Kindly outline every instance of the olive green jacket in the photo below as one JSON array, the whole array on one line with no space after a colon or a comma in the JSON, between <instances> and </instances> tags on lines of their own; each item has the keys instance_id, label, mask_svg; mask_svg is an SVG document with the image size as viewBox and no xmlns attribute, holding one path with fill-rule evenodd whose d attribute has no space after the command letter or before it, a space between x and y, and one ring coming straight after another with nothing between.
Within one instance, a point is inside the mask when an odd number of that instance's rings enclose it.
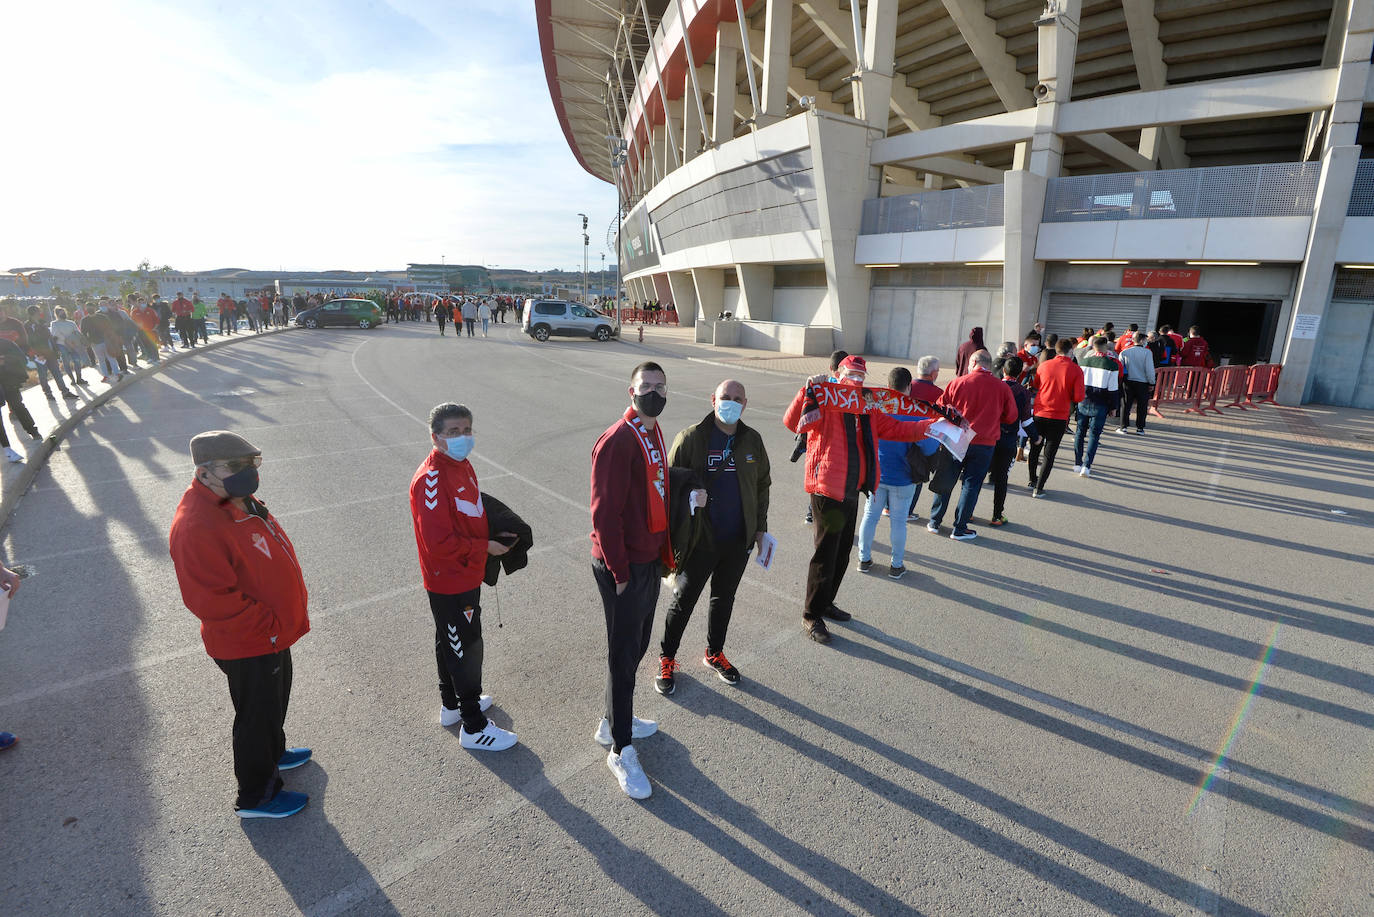
<instances>
[{"instance_id":1,"label":"olive green jacket","mask_svg":"<svg viewBox=\"0 0 1374 917\"><path fill-rule=\"evenodd\" d=\"M762 438L758 431L739 421L732 450L739 484L746 542L751 548L757 534L769 530L767 521L771 480L770 464ZM709 481L711 476L706 469L707 449L715 422L714 411L696 425L682 430L674 440L669 452L669 465L676 467L688 468L700 475L702 480Z\"/></svg>"}]
</instances>

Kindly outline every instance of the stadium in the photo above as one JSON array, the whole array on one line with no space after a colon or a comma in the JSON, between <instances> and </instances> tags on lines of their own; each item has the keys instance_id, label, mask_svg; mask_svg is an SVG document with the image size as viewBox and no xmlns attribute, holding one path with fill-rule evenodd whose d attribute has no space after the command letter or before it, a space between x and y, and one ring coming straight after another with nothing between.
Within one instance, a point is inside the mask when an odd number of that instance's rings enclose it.
<instances>
[{"instance_id":1,"label":"stadium","mask_svg":"<svg viewBox=\"0 0 1374 917\"><path fill-rule=\"evenodd\" d=\"M817 355L839 347L908 361L930 352L948 362L972 326L983 326L987 342L1016 341L1037 322L1063 336L1105 324L1199 328L1222 363L1282 363L1278 401L1374 408L1374 161L1362 159L1374 23L1374 0L578 0L535 0L548 87L568 146L586 171L616 185L620 205L620 258L627 297L670 304L703 342Z\"/></svg>"}]
</instances>

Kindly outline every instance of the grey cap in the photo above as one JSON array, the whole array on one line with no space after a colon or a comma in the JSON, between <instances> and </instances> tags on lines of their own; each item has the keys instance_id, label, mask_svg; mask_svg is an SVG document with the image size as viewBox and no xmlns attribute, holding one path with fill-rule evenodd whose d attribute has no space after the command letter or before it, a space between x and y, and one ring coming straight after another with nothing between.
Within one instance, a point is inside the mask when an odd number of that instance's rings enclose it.
<instances>
[{"instance_id":1,"label":"grey cap","mask_svg":"<svg viewBox=\"0 0 1374 917\"><path fill-rule=\"evenodd\" d=\"M260 450L240 435L229 431L216 430L203 432L193 437L190 442L190 451L194 464L201 465L212 462L262 454Z\"/></svg>"}]
</instances>

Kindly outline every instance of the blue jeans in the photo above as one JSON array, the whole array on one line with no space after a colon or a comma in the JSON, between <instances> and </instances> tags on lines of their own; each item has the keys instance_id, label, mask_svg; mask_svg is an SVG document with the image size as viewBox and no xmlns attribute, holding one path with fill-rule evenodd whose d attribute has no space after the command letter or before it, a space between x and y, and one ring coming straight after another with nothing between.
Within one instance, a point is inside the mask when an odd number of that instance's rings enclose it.
<instances>
[{"instance_id":1,"label":"blue jeans","mask_svg":"<svg viewBox=\"0 0 1374 917\"><path fill-rule=\"evenodd\" d=\"M1096 453L1100 437L1108 415L1108 406L1085 400L1078 405L1079 422L1075 434L1075 465L1091 466Z\"/></svg>"},{"instance_id":2,"label":"blue jeans","mask_svg":"<svg viewBox=\"0 0 1374 917\"><path fill-rule=\"evenodd\" d=\"M907 516L918 485L913 484L890 486L880 484L868 498L859 533L859 560L864 561L871 560L871 549L877 526L884 507L889 511L890 520L891 566L903 567L907 530Z\"/></svg>"},{"instance_id":3,"label":"blue jeans","mask_svg":"<svg viewBox=\"0 0 1374 917\"><path fill-rule=\"evenodd\" d=\"M960 475L962 479L962 491L955 511L954 532L961 533L966 530L975 510L979 494L990 466L994 445L969 445L964 461L960 465ZM949 495L936 493L932 505L930 521L939 526L947 510Z\"/></svg>"}]
</instances>

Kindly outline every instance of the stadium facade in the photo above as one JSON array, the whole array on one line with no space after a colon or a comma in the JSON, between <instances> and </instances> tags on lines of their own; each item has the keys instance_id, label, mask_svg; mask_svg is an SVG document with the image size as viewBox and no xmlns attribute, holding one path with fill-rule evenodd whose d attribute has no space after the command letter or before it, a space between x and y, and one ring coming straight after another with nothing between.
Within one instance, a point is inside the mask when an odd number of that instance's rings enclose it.
<instances>
[{"instance_id":1,"label":"stadium facade","mask_svg":"<svg viewBox=\"0 0 1374 917\"><path fill-rule=\"evenodd\" d=\"M549 90L568 144L586 171L616 185L622 205L621 258L628 296L671 303L704 341L820 355L836 347L910 360L932 352L948 361L971 326L983 326L989 343L1019 339L1037 320L1059 335L1114 324L1200 326L1216 354L1233 363L1283 362L1280 401L1374 407L1374 159L1362 160L1374 33L1372 0L535 0Z\"/></svg>"}]
</instances>

